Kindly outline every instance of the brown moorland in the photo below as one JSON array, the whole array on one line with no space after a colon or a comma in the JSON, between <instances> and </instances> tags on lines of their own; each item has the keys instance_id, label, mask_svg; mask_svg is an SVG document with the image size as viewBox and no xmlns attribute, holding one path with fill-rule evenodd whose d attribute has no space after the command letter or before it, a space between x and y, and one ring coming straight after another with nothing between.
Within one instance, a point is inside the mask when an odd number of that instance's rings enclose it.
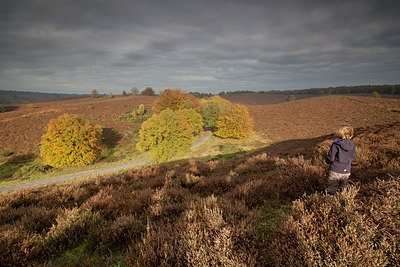
<instances>
[{"instance_id":1,"label":"brown moorland","mask_svg":"<svg viewBox=\"0 0 400 267\"><path fill-rule=\"evenodd\" d=\"M379 265L398 266L400 231L400 122L395 122L387 125L363 127L354 141L359 152L348 192L328 198L321 193L326 186L326 166L323 161L332 139L319 143L309 156L278 157L261 151L245 157L226 160L213 160L206 162L191 160L176 164L170 163L131 171L122 175L112 175L68 185L29 189L0 196L0 261L5 265L95 265L108 266L125 264L132 266L303 266L318 264L321 260L327 265L375 266Z\"/></svg>"},{"instance_id":2,"label":"brown moorland","mask_svg":"<svg viewBox=\"0 0 400 267\"><path fill-rule=\"evenodd\" d=\"M118 120L118 116L127 111L131 111L138 105L143 104L148 107L151 107L156 97L152 96L133 96L108 98L107 96L96 98L88 97L76 99L38 102L27 104L12 105L12 110L4 113L0 113L0 135L1 145L0 150L6 151L10 151L16 154L24 154L31 153L38 154L39 151L38 146L41 136L45 133L45 128L50 119L54 119L65 113L76 114L92 121L106 128L105 135L106 142L112 143L110 130L113 129L120 133L124 133L129 132L133 125L124 121ZM126 135L122 134L118 142L123 145L130 141Z\"/></svg>"},{"instance_id":3,"label":"brown moorland","mask_svg":"<svg viewBox=\"0 0 400 267\"><path fill-rule=\"evenodd\" d=\"M0 262L5 265L81 265L178 266L310 266L314 265L399 266L400 240L400 115L390 110L399 108L399 100L376 99L348 96L326 96L268 106L248 106L255 120L256 130L268 133L274 144L241 158L204 161L188 160L178 163L170 163L130 171L121 175L112 175L73 184L30 189L0 196ZM331 132L343 121L356 126L355 142L358 155L352 170L350 189L329 199L322 194L326 185L326 166L324 158L334 137Z\"/></svg>"},{"instance_id":4,"label":"brown moorland","mask_svg":"<svg viewBox=\"0 0 400 267\"><path fill-rule=\"evenodd\" d=\"M390 110L400 109L400 99L376 99L368 97L344 95L326 96L309 98L295 101L269 105L251 105L252 99L258 99L259 95L255 94L235 98L237 103L247 104L255 125L255 131L267 135L273 143L291 140L312 138L330 134L334 131L336 126L342 123L348 123L357 128L369 125L382 124L399 121L399 116ZM105 133L106 142L113 143L113 137L110 133L111 128L121 134L118 143L122 146L130 141L127 134L132 130L132 124L119 120L118 116L127 111L131 111L140 104L150 107L157 97L151 96L135 96L108 98L107 96L95 99L90 97L63 101L50 101L31 104L22 104L14 106L14 110L0 114L0 139L2 140L0 150L13 152L17 154L31 153L38 154L38 145L49 120L55 118L64 113L78 114L108 129ZM282 150L282 154L300 148L295 144L296 149L288 147ZM264 102L269 103L266 97Z\"/></svg>"}]
</instances>

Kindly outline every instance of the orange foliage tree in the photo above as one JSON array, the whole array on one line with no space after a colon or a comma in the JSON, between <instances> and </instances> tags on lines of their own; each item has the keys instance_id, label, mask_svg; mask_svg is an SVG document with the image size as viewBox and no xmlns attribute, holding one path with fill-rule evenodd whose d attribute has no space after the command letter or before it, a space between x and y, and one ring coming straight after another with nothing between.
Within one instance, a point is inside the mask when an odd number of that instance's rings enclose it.
<instances>
[{"instance_id":1,"label":"orange foliage tree","mask_svg":"<svg viewBox=\"0 0 400 267\"><path fill-rule=\"evenodd\" d=\"M54 167L75 166L81 166L94 163L100 156L102 148L102 128L98 125L93 125L88 121L75 115L63 114L56 119L49 122L46 128L46 133L42 136L40 154L47 164Z\"/></svg>"},{"instance_id":2,"label":"orange foliage tree","mask_svg":"<svg viewBox=\"0 0 400 267\"><path fill-rule=\"evenodd\" d=\"M159 96L155 101L153 108L156 113L159 113L167 108L174 110L189 108L196 108L200 106L198 100L192 95L185 92L180 89L165 89Z\"/></svg>"},{"instance_id":3,"label":"orange foliage tree","mask_svg":"<svg viewBox=\"0 0 400 267\"><path fill-rule=\"evenodd\" d=\"M224 113L224 114L219 117L216 123L217 130L215 131L215 135L224 138L233 138L238 139L250 136L253 132L253 121L249 114L247 107L243 105L238 104L234 104L234 105L228 108Z\"/></svg>"}]
</instances>

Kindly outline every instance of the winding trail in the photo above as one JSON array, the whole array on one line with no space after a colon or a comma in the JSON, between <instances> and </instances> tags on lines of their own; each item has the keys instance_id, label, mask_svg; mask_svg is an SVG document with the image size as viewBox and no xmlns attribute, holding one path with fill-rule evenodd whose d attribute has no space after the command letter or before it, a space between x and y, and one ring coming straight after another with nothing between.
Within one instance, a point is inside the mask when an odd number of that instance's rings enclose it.
<instances>
[{"instance_id":1,"label":"winding trail","mask_svg":"<svg viewBox=\"0 0 400 267\"><path fill-rule=\"evenodd\" d=\"M67 175L59 176L41 180L24 183L15 185L0 187L0 194L3 193L17 190L46 185L54 183L67 181L85 177L97 175L103 175L139 166L144 165L153 161L149 158L143 160L132 162L127 163L102 169L91 170ZM191 146L191 150L203 144L210 138L212 134L210 131L206 131L200 139Z\"/></svg>"}]
</instances>

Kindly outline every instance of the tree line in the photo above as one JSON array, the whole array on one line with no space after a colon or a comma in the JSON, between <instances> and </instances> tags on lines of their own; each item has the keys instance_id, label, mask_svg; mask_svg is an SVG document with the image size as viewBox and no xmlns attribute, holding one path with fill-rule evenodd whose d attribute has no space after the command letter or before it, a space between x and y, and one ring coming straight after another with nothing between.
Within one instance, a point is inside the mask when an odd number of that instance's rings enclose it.
<instances>
[{"instance_id":1,"label":"tree line","mask_svg":"<svg viewBox=\"0 0 400 267\"><path fill-rule=\"evenodd\" d=\"M218 94L221 95L247 94L255 93L268 94L296 95L303 95L307 94L316 95L344 94L350 94L365 93L369 94L374 92L378 92L380 94L400 94L400 84L394 85L389 85L386 84L382 85L369 85L349 86L345 86L322 88L299 89L291 90L285 90L255 91L244 90L228 92L223 91Z\"/></svg>"}]
</instances>

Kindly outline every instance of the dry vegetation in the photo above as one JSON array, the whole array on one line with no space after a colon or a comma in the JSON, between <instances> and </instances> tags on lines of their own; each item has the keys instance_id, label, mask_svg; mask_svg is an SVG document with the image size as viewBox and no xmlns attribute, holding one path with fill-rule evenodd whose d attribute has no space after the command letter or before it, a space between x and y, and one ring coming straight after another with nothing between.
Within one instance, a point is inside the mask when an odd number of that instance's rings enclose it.
<instances>
[{"instance_id":1,"label":"dry vegetation","mask_svg":"<svg viewBox=\"0 0 400 267\"><path fill-rule=\"evenodd\" d=\"M390 110L400 108L400 101L343 96L331 96L266 106L249 106L250 113L255 121L257 131L267 133L275 144L257 151L245 157L223 160L197 161L193 159L178 163L171 163L130 171L125 174L102 177L69 185L52 186L11 193L0 197L0 261L2 265L28 264L61 265L111 265L116 264L140 266L330 266L354 266L399 265L400 241L400 115ZM348 122L356 128L355 143L357 147L358 157L352 170L351 185L347 191L330 198L325 197L322 193L326 186L327 167L323 161L332 141L331 131L341 122ZM332 108L340 109L341 113L331 113Z\"/></svg>"},{"instance_id":2,"label":"dry vegetation","mask_svg":"<svg viewBox=\"0 0 400 267\"><path fill-rule=\"evenodd\" d=\"M400 123L361 129L354 141L359 149L359 157L353 171L352 186L347 192L328 199L320 193L326 186L326 169L321 158L329 148L329 142L321 142L310 156L280 157L261 151L241 159L203 162L191 160L178 164L161 165L132 171L123 175L104 177L71 185L27 190L2 196L0 202L0 261L5 265L18 263L77 264L89 265L126 263L130 265L149 266L193 266L216 265L228 266L303 265L371 265L382 264L397 265L400 251L400 190ZM291 216L281 221L279 209L293 201Z\"/></svg>"}]
</instances>

